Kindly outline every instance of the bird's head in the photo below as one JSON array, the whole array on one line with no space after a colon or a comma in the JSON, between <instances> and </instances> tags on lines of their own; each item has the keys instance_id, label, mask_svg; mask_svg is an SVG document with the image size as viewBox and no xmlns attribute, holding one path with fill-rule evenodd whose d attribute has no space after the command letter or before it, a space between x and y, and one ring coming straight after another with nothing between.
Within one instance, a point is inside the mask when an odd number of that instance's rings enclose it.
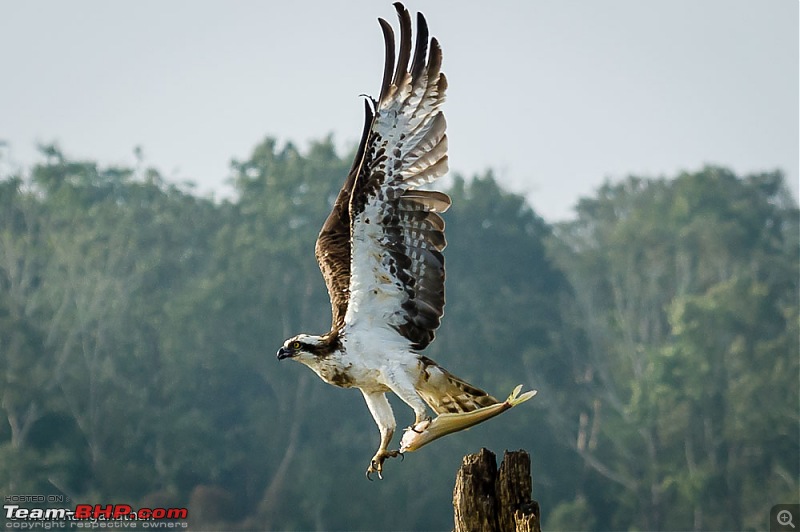
<instances>
[{"instance_id":1,"label":"bird's head","mask_svg":"<svg viewBox=\"0 0 800 532\"><path fill-rule=\"evenodd\" d=\"M282 347L278 350L277 355L278 360L289 358L305 363L325 355L328 351L328 342L325 341L325 337L304 334L300 334L285 341Z\"/></svg>"}]
</instances>

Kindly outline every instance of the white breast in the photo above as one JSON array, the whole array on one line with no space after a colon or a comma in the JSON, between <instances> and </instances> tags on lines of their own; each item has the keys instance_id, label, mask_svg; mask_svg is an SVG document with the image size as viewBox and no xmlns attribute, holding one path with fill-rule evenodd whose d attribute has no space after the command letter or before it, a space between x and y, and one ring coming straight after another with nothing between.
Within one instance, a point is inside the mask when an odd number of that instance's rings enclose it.
<instances>
[{"instance_id":1,"label":"white breast","mask_svg":"<svg viewBox=\"0 0 800 532\"><path fill-rule=\"evenodd\" d=\"M417 357L410 349L409 342L394 330L386 327L360 327L355 324L346 326L343 336L343 343L346 349L340 361L347 365L354 381L353 385L367 391L388 391L394 375L399 371L417 367Z\"/></svg>"}]
</instances>

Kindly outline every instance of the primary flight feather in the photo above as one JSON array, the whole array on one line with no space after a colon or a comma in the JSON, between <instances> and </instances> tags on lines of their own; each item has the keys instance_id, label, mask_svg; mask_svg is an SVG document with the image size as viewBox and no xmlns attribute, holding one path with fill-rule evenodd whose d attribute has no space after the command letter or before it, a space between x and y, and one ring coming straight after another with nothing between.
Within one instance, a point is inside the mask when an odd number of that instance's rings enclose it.
<instances>
[{"instance_id":1,"label":"primary flight feather","mask_svg":"<svg viewBox=\"0 0 800 532\"><path fill-rule=\"evenodd\" d=\"M395 37L391 25L381 18L386 53L382 85L378 99L366 101L364 129L353 165L317 240L315 253L331 299L332 329L322 336L301 334L287 340L277 353L279 359L291 358L305 364L331 385L359 388L380 431L380 445L366 472L382 474L384 460L415 449L434 439L479 423L533 396L532 392L500 402L484 391L456 377L420 353L433 339L443 314L445 269L442 251L446 245L442 214L450 207L450 198L442 192L418 189L444 175L448 169L446 122L441 110L448 82L441 70L442 54L438 41L429 37L426 18L418 12L416 38L412 57L412 24L409 12L400 2L394 4L400 21L399 51L395 54ZM400 450L388 450L397 424L385 393L392 392L413 409L416 420L403 437ZM427 407L440 416L431 421Z\"/></svg>"}]
</instances>

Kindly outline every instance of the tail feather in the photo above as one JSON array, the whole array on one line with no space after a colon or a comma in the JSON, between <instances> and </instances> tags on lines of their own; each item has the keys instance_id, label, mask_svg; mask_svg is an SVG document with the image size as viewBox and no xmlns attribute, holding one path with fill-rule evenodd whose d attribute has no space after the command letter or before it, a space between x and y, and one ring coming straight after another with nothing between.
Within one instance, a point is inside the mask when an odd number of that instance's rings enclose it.
<instances>
[{"instance_id":1,"label":"tail feather","mask_svg":"<svg viewBox=\"0 0 800 532\"><path fill-rule=\"evenodd\" d=\"M427 357L421 356L419 361L422 366L421 378L417 388L417 392L433 411L438 414L453 413L464 413L472 411L499 403L497 399L480 389L453 375Z\"/></svg>"}]
</instances>

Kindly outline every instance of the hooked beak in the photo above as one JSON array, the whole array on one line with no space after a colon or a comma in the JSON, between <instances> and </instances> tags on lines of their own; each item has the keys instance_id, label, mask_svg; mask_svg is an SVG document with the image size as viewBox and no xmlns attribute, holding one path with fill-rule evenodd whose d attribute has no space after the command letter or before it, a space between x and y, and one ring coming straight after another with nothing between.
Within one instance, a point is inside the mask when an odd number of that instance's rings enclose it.
<instances>
[{"instance_id":1,"label":"hooked beak","mask_svg":"<svg viewBox=\"0 0 800 532\"><path fill-rule=\"evenodd\" d=\"M287 358L289 358L293 356L292 351L284 347L282 347L278 350L277 355L277 359L280 360Z\"/></svg>"}]
</instances>

